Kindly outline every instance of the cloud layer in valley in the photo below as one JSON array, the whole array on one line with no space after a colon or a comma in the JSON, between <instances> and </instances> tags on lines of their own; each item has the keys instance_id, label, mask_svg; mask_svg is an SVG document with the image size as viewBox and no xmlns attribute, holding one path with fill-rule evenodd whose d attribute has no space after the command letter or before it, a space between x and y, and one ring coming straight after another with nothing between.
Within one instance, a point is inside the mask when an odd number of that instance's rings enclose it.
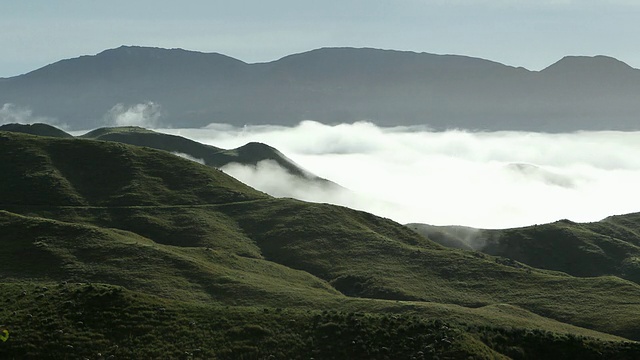
<instances>
[{"instance_id":1,"label":"cloud layer in valley","mask_svg":"<svg viewBox=\"0 0 640 360\"><path fill-rule=\"evenodd\" d=\"M290 196L312 201L330 202L368 211L403 223L420 222L441 225L455 224L485 228L499 228L521 226L567 218L576 221L595 221L610 215L640 211L640 193L636 188L640 181L640 132L582 132L566 134L553 134L514 132L472 132L455 130L444 132L433 132L421 127L381 128L366 122L330 126L306 120L295 127L262 126L238 128L216 124L204 129L172 129L163 131L184 136L222 148L233 148L251 141L263 142L275 147L311 172L340 184L353 192L335 191L319 187L308 187L273 163L261 163L254 167L234 165L222 169L246 183L276 196Z\"/></svg>"}]
</instances>

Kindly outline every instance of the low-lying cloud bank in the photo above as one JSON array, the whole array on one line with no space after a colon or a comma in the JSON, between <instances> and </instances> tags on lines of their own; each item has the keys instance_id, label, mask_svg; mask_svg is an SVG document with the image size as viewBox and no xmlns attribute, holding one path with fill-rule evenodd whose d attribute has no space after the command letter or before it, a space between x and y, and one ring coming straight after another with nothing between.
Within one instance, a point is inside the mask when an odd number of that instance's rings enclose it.
<instances>
[{"instance_id":1,"label":"low-lying cloud bank","mask_svg":"<svg viewBox=\"0 0 640 360\"><path fill-rule=\"evenodd\" d=\"M224 170L250 185L274 195L334 203L368 211L403 223L418 222L440 225L456 224L484 228L499 228L521 226L567 218L576 221L595 221L610 215L640 211L640 132L583 132L560 134L513 132L478 132L460 131L432 132L425 128L413 127L381 128L366 122L331 126L305 120L296 127L261 126L237 128L217 123L203 129L168 129L163 131L224 148L233 148L251 141L263 142L275 147L311 172L335 182L353 191L349 193L306 186L273 163L262 163L255 167L227 166Z\"/></svg>"}]
</instances>

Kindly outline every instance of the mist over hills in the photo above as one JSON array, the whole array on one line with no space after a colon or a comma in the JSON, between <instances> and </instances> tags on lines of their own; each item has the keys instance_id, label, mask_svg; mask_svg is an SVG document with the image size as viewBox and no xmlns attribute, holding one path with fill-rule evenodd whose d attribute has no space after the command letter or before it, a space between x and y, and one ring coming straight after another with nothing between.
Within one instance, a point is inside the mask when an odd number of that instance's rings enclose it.
<instances>
[{"instance_id":1,"label":"mist over hills","mask_svg":"<svg viewBox=\"0 0 640 360\"><path fill-rule=\"evenodd\" d=\"M361 48L324 48L289 56L267 63L250 64L216 53L207 54L177 49L165 49L124 46L95 55L63 60L26 74L0 81L0 104L8 103L32 109L34 114L58 119L74 129L96 128L108 122L108 114L119 104L125 107L148 103L157 104L160 121L165 126L182 127L200 127L210 123L291 125L307 119L328 123L368 120L380 125L426 125L435 129L460 128L483 130L520 130L554 132L582 130L638 130L636 113L640 112L640 71L610 57L568 56L540 72L506 66L495 62L471 57Z\"/></svg>"},{"instance_id":2,"label":"mist over hills","mask_svg":"<svg viewBox=\"0 0 640 360\"><path fill-rule=\"evenodd\" d=\"M45 348L53 357L68 353L81 356L119 352L122 357L165 355L189 357L198 349L203 356L227 359L274 354L293 359L312 353L321 358L379 358L442 355L446 358L543 356L549 351L595 359L603 355L631 359L640 352L639 344L619 338L638 339L640 285L613 276L580 278L478 253L448 249L393 221L343 207L272 198L249 187L215 169L150 148L90 139L45 137L2 131L0 135L0 236L3 267L0 290L7 303L0 311L13 336L0 353L10 357L39 356ZM171 342L160 336L164 332L175 333Z\"/></svg>"},{"instance_id":3,"label":"mist over hills","mask_svg":"<svg viewBox=\"0 0 640 360\"><path fill-rule=\"evenodd\" d=\"M80 136L80 138L109 141L148 147L165 151L216 168L220 168L232 164L254 167L263 162L270 162L300 181L303 186L314 186L337 191L347 190L335 183L317 176L304 169L276 149L263 143L253 142L248 143L235 149L223 149L201 143L179 136L161 133L135 126L99 128ZM34 124L14 124L0 125L0 131L14 132L53 137L72 138L73 136L51 125L38 123Z\"/></svg>"}]
</instances>

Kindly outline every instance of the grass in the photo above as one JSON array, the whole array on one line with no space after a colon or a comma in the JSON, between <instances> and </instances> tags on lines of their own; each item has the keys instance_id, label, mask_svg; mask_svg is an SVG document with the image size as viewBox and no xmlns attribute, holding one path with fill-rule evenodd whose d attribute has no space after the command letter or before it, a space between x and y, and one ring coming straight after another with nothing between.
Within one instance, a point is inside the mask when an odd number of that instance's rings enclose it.
<instances>
[{"instance_id":1,"label":"grass","mask_svg":"<svg viewBox=\"0 0 640 360\"><path fill-rule=\"evenodd\" d=\"M118 357L217 358L309 358L421 358L437 354L442 358L498 358L504 354L516 359L548 356L547 350L579 358L597 358L599 353L624 358L639 354L637 344L620 338L640 339L640 285L612 276L581 278L555 271L537 269L510 259L443 247L397 223L362 212L325 204L311 204L289 199L275 199L254 190L216 170L153 149L89 140L63 140L0 132L0 171L7 176L0 178L0 250L2 293L13 305L2 308L2 320L12 328L12 350L1 348L8 357L94 357L118 346ZM37 324L27 314L49 321ZM60 329L50 324L51 319L63 322Z\"/></svg>"},{"instance_id":2,"label":"grass","mask_svg":"<svg viewBox=\"0 0 640 360\"><path fill-rule=\"evenodd\" d=\"M589 223L576 223L566 220L558 221L553 223L503 230L484 230L455 227L438 227L422 224L408 224L409 227L447 247L479 250L487 254L508 258L537 268L561 271L571 275L580 277L615 276L640 284L640 214L635 213L610 217L601 221Z\"/></svg>"},{"instance_id":3,"label":"grass","mask_svg":"<svg viewBox=\"0 0 640 360\"><path fill-rule=\"evenodd\" d=\"M465 324L406 313L386 314L333 310L302 310L293 308L202 305L165 299L138 293L114 285L63 282L53 283L20 282L0 285L0 292L7 303L0 311L4 327L10 331L10 340L0 345L1 358L44 358L59 359L113 357L120 358L230 359L264 359L275 358L298 359L358 359L427 358L454 359L462 358L487 359L507 358L495 349L499 349L514 358L531 359L550 354L567 358L598 359L611 356L621 359L631 359L640 349L638 344L610 339L532 329L521 329Z\"/></svg>"}]
</instances>

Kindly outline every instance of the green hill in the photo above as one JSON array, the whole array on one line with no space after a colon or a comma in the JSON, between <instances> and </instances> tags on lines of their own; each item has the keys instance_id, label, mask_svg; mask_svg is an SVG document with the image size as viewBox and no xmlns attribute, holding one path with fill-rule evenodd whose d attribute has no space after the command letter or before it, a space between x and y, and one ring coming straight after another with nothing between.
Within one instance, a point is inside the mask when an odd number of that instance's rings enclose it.
<instances>
[{"instance_id":1,"label":"green hill","mask_svg":"<svg viewBox=\"0 0 640 360\"><path fill-rule=\"evenodd\" d=\"M23 133L35 135L44 136L63 138L72 138L73 136L53 126L46 124L41 123L27 124L22 124L12 123L8 124L0 125L0 131L6 131Z\"/></svg>"},{"instance_id":2,"label":"green hill","mask_svg":"<svg viewBox=\"0 0 640 360\"><path fill-rule=\"evenodd\" d=\"M468 229L461 232L458 227L434 227L423 224L409 224L408 226L420 233L438 241L442 245L455 248L462 248L467 245L471 248L491 255L505 257L537 268L561 271L574 276L589 277L611 275L640 283L640 214L637 213L610 217L598 222L580 224L565 220L552 223L504 230L490 230Z\"/></svg>"},{"instance_id":3,"label":"green hill","mask_svg":"<svg viewBox=\"0 0 640 360\"><path fill-rule=\"evenodd\" d=\"M432 358L436 353L443 358L537 358L554 353L576 358L629 357L640 355L640 345L617 337L640 340L640 285L614 277L578 278L562 273L532 268L514 261L473 252L447 249L393 221L342 207L271 198L213 169L157 150L109 142L80 139L55 139L0 131L0 232L2 272L0 290L7 303L0 311L0 324L10 328L11 338L0 351L6 357L96 357L97 352L124 357L245 358L332 358Z\"/></svg>"}]
</instances>

